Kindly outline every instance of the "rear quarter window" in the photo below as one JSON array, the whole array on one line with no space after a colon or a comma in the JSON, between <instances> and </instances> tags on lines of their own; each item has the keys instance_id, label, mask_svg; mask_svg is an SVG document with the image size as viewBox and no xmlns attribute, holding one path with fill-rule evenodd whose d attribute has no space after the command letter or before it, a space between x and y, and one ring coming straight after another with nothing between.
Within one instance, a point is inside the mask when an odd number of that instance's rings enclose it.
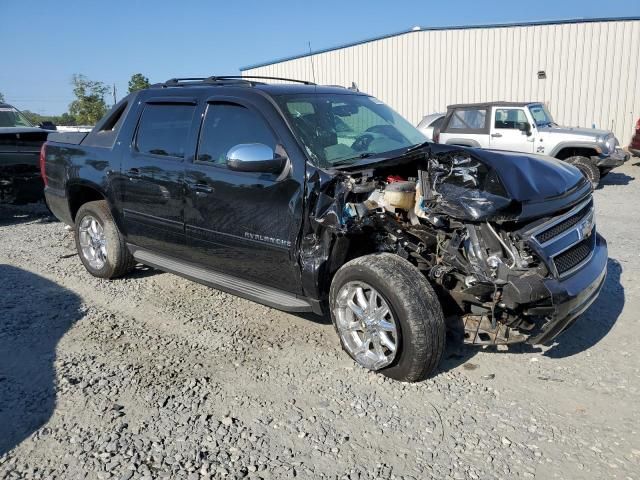
<instances>
[{"instance_id":1,"label":"rear quarter window","mask_svg":"<svg viewBox=\"0 0 640 480\"><path fill-rule=\"evenodd\" d=\"M184 158L189 133L195 109L194 105L172 104L147 104L144 109L139 122L135 145L136 149L140 153L177 158Z\"/></svg>"},{"instance_id":2,"label":"rear quarter window","mask_svg":"<svg viewBox=\"0 0 640 480\"><path fill-rule=\"evenodd\" d=\"M487 109L470 108L468 109L456 109L451 116L446 129L461 132L467 132L472 133L485 131L487 128L487 123L488 115Z\"/></svg>"}]
</instances>

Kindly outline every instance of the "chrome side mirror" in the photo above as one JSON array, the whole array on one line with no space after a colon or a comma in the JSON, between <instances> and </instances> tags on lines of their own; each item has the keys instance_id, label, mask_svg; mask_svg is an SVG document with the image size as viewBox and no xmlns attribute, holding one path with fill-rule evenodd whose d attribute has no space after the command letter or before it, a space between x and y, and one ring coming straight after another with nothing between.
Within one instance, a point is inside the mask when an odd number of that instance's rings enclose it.
<instances>
[{"instance_id":1,"label":"chrome side mirror","mask_svg":"<svg viewBox=\"0 0 640 480\"><path fill-rule=\"evenodd\" d=\"M227 154L227 165L230 170L246 172L267 173L279 174L285 166L286 162L286 158L276 154L272 148L264 144L258 143L252 143L250 144L239 144L231 148Z\"/></svg>"}]
</instances>

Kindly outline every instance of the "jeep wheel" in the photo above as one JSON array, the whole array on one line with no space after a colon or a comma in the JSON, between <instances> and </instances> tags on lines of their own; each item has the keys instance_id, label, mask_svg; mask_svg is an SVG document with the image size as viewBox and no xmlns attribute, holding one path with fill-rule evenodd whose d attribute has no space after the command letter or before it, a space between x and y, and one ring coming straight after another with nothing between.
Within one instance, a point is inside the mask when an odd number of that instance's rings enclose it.
<instances>
[{"instance_id":1,"label":"jeep wheel","mask_svg":"<svg viewBox=\"0 0 640 480\"><path fill-rule=\"evenodd\" d=\"M435 369L441 358L445 345L445 322L439 301L432 287L422 273L409 262L393 254L384 253L364 256L348 262L339 269L332 282L330 290L330 308L332 320L344 350L361 366L370 370L378 371L393 379L410 382L423 380Z\"/></svg>"},{"instance_id":2,"label":"jeep wheel","mask_svg":"<svg viewBox=\"0 0 640 480\"><path fill-rule=\"evenodd\" d=\"M586 157L576 156L565 159L565 161L573 165L579 169L583 174L591 183L594 190L598 187L601 175L599 169L592 160Z\"/></svg>"},{"instance_id":3,"label":"jeep wheel","mask_svg":"<svg viewBox=\"0 0 640 480\"><path fill-rule=\"evenodd\" d=\"M105 201L95 201L86 203L80 207L75 220L75 242L79 257L86 268L93 276L110 279L122 276L131 270L135 264L133 257L127 248L125 241L115 224Z\"/></svg>"}]
</instances>

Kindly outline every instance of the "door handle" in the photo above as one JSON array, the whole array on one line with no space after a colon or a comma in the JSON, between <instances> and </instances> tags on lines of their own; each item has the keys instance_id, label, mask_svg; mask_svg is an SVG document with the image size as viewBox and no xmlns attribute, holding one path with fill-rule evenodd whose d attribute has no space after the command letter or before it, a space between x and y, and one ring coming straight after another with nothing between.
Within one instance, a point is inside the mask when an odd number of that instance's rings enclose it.
<instances>
[{"instance_id":1,"label":"door handle","mask_svg":"<svg viewBox=\"0 0 640 480\"><path fill-rule=\"evenodd\" d=\"M199 184L192 184L190 187L196 194L201 196L204 195L209 194L214 192L214 188L206 184L202 184L198 183Z\"/></svg>"},{"instance_id":2,"label":"door handle","mask_svg":"<svg viewBox=\"0 0 640 480\"><path fill-rule=\"evenodd\" d=\"M492 136L491 137L497 138L502 137L502 134L500 133L494 133L490 135Z\"/></svg>"},{"instance_id":3,"label":"door handle","mask_svg":"<svg viewBox=\"0 0 640 480\"><path fill-rule=\"evenodd\" d=\"M130 168L126 173L126 174L131 180L138 179L139 179L141 175L139 169L135 168Z\"/></svg>"}]
</instances>

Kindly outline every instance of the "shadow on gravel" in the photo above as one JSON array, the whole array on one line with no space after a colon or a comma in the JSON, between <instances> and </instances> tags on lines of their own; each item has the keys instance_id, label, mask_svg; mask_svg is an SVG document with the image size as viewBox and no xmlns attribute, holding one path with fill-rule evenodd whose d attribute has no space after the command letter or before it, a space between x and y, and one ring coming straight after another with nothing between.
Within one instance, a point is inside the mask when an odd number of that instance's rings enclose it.
<instances>
[{"instance_id":1,"label":"shadow on gravel","mask_svg":"<svg viewBox=\"0 0 640 480\"><path fill-rule=\"evenodd\" d=\"M554 344L543 354L551 358L562 358L574 355L590 348L606 336L617 320L623 309L625 301L624 288L620 282L622 268L619 262L609 257L607 265L607 278L600 294L594 303L574 324L568 331L557 337ZM460 339L451 338L448 333L446 349L437 373L449 371L467 363L482 347L462 344ZM532 353L539 353L543 351L541 347L523 343L510 345L506 350L499 350L494 347L484 347L489 351L496 354L505 353L513 354Z\"/></svg>"},{"instance_id":2,"label":"shadow on gravel","mask_svg":"<svg viewBox=\"0 0 640 480\"><path fill-rule=\"evenodd\" d=\"M598 189L600 189L605 186L610 185L628 185L631 181L635 179L635 177L630 176L624 173L620 173L615 171L611 172L601 179L599 184Z\"/></svg>"},{"instance_id":3,"label":"shadow on gravel","mask_svg":"<svg viewBox=\"0 0 640 480\"><path fill-rule=\"evenodd\" d=\"M80 310L81 300L76 294L42 277L12 266L0 264L0 320L0 456L17 446L26 438L43 426L52 415L56 403L54 362L56 357L56 347L59 340L76 321L83 316Z\"/></svg>"},{"instance_id":4,"label":"shadow on gravel","mask_svg":"<svg viewBox=\"0 0 640 480\"><path fill-rule=\"evenodd\" d=\"M126 278L131 279L140 279L150 277L157 275L163 274L164 272L155 268L140 264L138 264L133 270L126 275Z\"/></svg>"},{"instance_id":5,"label":"shadow on gravel","mask_svg":"<svg viewBox=\"0 0 640 480\"><path fill-rule=\"evenodd\" d=\"M622 270L621 264L616 260L609 258L607 266L607 278L600 294L594 303L575 323L571 328L557 338L556 342L544 355L553 358L560 358L572 356L593 346L606 336L614 325L622 311L625 303L625 297L624 288L620 281Z\"/></svg>"},{"instance_id":6,"label":"shadow on gravel","mask_svg":"<svg viewBox=\"0 0 640 480\"><path fill-rule=\"evenodd\" d=\"M0 204L0 227L10 225L15 225L23 223L32 222L36 221L41 223L56 222L58 221L48 210L44 203L36 203L25 205L17 206L5 204Z\"/></svg>"}]
</instances>

